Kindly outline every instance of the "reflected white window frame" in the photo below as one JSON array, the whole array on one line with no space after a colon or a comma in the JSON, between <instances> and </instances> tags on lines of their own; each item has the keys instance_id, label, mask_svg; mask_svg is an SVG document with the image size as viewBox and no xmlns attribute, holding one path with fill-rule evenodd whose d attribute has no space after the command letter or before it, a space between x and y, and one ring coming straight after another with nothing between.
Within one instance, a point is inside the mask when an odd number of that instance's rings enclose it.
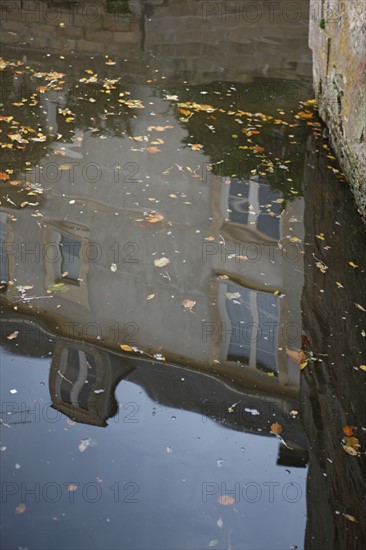
<instances>
[{"instance_id":1,"label":"reflected white window frame","mask_svg":"<svg viewBox=\"0 0 366 550\"><path fill-rule=\"evenodd\" d=\"M59 248L60 254L53 260L48 259L46 254L44 254L45 275L45 282L46 290L53 285L58 283L62 283L67 286L67 292L60 294L59 299L64 299L78 304L90 311L89 296L87 281L87 276L89 269L88 262L84 260L87 256L88 247L90 242L89 238L90 230L83 226L76 226L73 224L72 230L65 222L46 222L43 229L43 243L45 247L51 247L55 245ZM62 276L62 258L61 241L63 235L81 243L80 248L80 268L79 277L77 281Z\"/></svg>"}]
</instances>

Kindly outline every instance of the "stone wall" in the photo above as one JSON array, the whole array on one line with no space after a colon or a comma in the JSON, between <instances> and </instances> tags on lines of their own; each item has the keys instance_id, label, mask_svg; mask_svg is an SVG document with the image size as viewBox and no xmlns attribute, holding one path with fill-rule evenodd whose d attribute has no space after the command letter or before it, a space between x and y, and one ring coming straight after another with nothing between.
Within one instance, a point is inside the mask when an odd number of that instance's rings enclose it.
<instances>
[{"instance_id":1,"label":"stone wall","mask_svg":"<svg viewBox=\"0 0 366 550\"><path fill-rule=\"evenodd\" d=\"M313 62L314 84L319 103L320 114L329 128L332 141L342 167L351 185L360 212L366 220L366 147L365 143L366 135L366 17L365 2L358 0L311 0L310 35L310 46L313 51Z\"/></svg>"},{"instance_id":2,"label":"stone wall","mask_svg":"<svg viewBox=\"0 0 366 550\"><path fill-rule=\"evenodd\" d=\"M300 385L301 417L310 444L307 490L307 524L305 546L306 550L324 550L363 549L366 538L366 525L363 519L366 513L366 460L365 401L366 373L360 369L366 358L365 312L356 305L364 307L366 303L366 289L364 284L366 265L364 260L366 249L365 233L361 218L357 217L349 187L340 185L338 180L327 168L328 160L322 145L327 145L327 139L322 143L309 141L309 152L305 163L306 167L304 196L306 205L304 218L305 230L305 283L302 296L303 330L309 341L307 347L323 361L309 365L302 371ZM352 427L361 444L361 455L353 456L344 451L341 444L344 433L342 428L347 425ZM323 262L327 268L325 274L315 265L317 261ZM322 241L317 236L323 232L326 240ZM354 517L358 524L349 519L346 515ZM357 267L352 267L349 262L353 262Z\"/></svg>"},{"instance_id":3,"label":"stone wall","mask_svg":"<svg viewBox=\"0 0 366 550\"><path fill-rule=\"evenodd\" d=\"M68 52L98 54L126 54L129 46L140 44L142 40L141 21L141 10L135 10L129 14L123 13L107 13L103 1L83 2L63 2L59 3L30 0L9 0L1 3L0 9L1 23L1 44L25 47L64 54Z\"/></svg>"}]
</instances>

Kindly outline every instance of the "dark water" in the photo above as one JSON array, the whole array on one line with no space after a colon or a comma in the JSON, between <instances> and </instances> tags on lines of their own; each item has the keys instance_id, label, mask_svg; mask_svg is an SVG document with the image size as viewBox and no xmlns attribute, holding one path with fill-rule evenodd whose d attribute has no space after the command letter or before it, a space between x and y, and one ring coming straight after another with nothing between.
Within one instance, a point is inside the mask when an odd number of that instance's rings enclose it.
<instances>
[{"instance_id":1,"label":"dark water","mask_svg":"<svg viewBox=\"0 0 366 550\"><path fill-rule=\"evenodd\" d=\"M126 48L122 55L94 56L51 51L46 53L19 46L4 48L0 74L2 82L1 247L1 472L2 486L1 543L5 549L204 549L363 548L365 541L365 388L366 298L365 283L366 249L364 228L312 102L311 55L307 47L308 3L290 20L281 7L255 25L243 16L215 14L203 19L201 2L171 2L141 14L143 42Z\"/></svg>"}]
</instances>

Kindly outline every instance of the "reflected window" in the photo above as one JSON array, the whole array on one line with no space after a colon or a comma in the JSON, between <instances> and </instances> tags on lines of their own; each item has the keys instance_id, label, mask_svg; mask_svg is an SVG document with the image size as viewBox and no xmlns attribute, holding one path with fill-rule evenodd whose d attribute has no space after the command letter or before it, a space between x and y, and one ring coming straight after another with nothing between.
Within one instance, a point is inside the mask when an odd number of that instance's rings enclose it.
<instances>
[{"instance_id":1,"label":"reflected window","mask_svg":"<svg viewBox=\"0 0 366 550\"><path fill-rule=\"evenodd\" d=\"M93 356L81 350L70 348L64 348L61 354L58 375L59 373L57 392L63 402L87 410L91 393L96 381L96 362Z\"/></svg>"},{"instance_id":2,"label":"reflected window","mask_svg":"<svg viewBox=\"0 0 366 550\"><path fill-rule=\"evenodd\" d=\"M251 366L270 372L278 372L277 355L277 337L279 322L279 307L278 300L273 294L246 289L235 285L226 285L225 302L227 314L231 323L231 331L229 331L230 341L226 358L231 361L239 361L246 362Z\"/></svg>"},{"instance_id":3,"label":"reflected window","mask_svg":"<svg viewBox=\"0 0 366 550\"><path fill-rule=\"evenodd\" d=\"M248 181L232 178L230 185L228 206L229 210L229 219L231 222L243 225L250 225L262 233L271 238L278 240L280 237L280 218L276 217L280 214L280 205L274 201L282 196L275 192L265 183L253 178ZM270 210L275 214L269 214L265 205L271 205Z\"/></svg>"},{"instance_id":4,"label":"reflected window","mask_svg":"<svg viewBox=\"0 0 366 550\"><path fill-rule=\"evenodd\" d=\"M61 255L61 275L63 275L63 278L77 282L80 276L81 262L80 254L81 248L81 241L70 237L65 235L61 235L61 239L59 244Z\"/></svg>"}]
</instances>

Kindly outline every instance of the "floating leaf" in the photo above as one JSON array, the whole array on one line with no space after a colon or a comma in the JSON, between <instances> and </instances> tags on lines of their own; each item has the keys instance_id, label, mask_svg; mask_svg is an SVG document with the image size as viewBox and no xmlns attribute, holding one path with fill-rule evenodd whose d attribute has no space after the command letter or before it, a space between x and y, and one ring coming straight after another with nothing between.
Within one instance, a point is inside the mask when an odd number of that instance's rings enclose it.
<instances>
[{"instance_id":1,"label":"floating leaf","mask_svg":"<svg viewBox=\"0 0 366 550\"><path fill-rule=\"evenodd\" d=\"M154 130L158 132L162 132L166 130L167 129L173 128L173 126L171 125L167 125L165 126L149 126L147 129L147 131L151 131Z\"/></svg>"},{"instance_id":2,"label":"floating leaf","mask_svg":"<svg viewBox=\"0 0 366 550\"><path fill-rule=\"evenodd\" d=\"M219 503L226 506L231 505L235 504L235 500L232 496L228 495L221 495L218 500Z\"/></svg>"},{"instance_id":3,"label":"floating leaf","mask_svg":"<svg viewBox=\"0 0 366 550\"><path fill-rule=\"evenodd\" d=\"M182 302L182 306L187 309L191 310L196 304L197 302L193 300L188 299L184 299Z\"/></svg>"},{"instance_id":4,"label":"floating leaf","mask_svg":"<svg viewBox=\"0 0 366 550\"><path fill-rule=\"evenodd\" d=\"M358 521L354 516L347 514L343 514L344 517L348 520L354 523L358 523Z\"/></svg>"},{"instance_id":5,"label":"floating leaf","mask_svg":"<svg viewBox=\"0 0 366 550\"><path fill-rule=\"evenodd\" d=\"M157 267L163 267L167 266L170 262L169 258L163 257L155 260L154 261L154 265Z\"/></svg>"},{"instance_id":6,"label":"floating leaf","mask_svg":"<svg viewBox=\"0 0 366 550\"><path fill-rule=\"evenodd\" d=\"M53 284L48 287L47 292L49 294L52 292L57 292L64 293L68 291L69 290L68 287L66 287L64 283L55 283L57 284Z\"/></svg>"},{"instance_id":7,"label":"floating leaf","mask_svg":"<svg viewBox=\"0 0 366 550\"><path fill-rule=\"evenodd\" d=\"M350 426L347 425L342 428L342 429L346 436L350 437L353 436L353 428Z\"/></svg>"},{"instance_id":8,"label":"floating leaf","mask_svg":"<svg viewBox=\"0 0 366 550\"><path fill-rule=\"evenodd\" d=\"M125 344L121 344L120 347L123 351L129 352L133 352L133 350L130 346Z\"/></svg>"},{"instance_id":9,"label":"floating leaf","mask_svg":"<svg viewBox=\"0 0 366 550\"><path fill-rule=\"evenodd\" d=\"M280 424L276 422L271 425L271 432L277 435L280 435L282 433L283 429L281 425L282 424Z\"/></svg>"},{"instance_id":10,"label":"floating leaf","mask_svg":"<svg viewBox=\"0 0 366 550\"><path fill-rule=\"evenodd\" d=\"M241 298L241 294L238 292L234 293L226 293L225 295L227 299L232 300L239 299Z\"/></svg>"},{"instance_id":11,"label":"floating leaf","mask_svg":"<svg viewBox=\"0 0 366 550\"><path fill-rule=\"evenodd\" d=\"M20 503L17 507L15 511L17 515L18 514L19 515L24 513L26 509L26 507L24 503Z\"/></svg>"},{"instance_id":12,"label":"floating leaf","mask_svg":"<svg viewBox=\"0 0 366 550\"><path fill-rule=\"evenodd\" d=\"M164 216L155 212L151 212L147 215L146 220L149 223L156 223L164 220Z\"/></svg>"}]
</instances>

